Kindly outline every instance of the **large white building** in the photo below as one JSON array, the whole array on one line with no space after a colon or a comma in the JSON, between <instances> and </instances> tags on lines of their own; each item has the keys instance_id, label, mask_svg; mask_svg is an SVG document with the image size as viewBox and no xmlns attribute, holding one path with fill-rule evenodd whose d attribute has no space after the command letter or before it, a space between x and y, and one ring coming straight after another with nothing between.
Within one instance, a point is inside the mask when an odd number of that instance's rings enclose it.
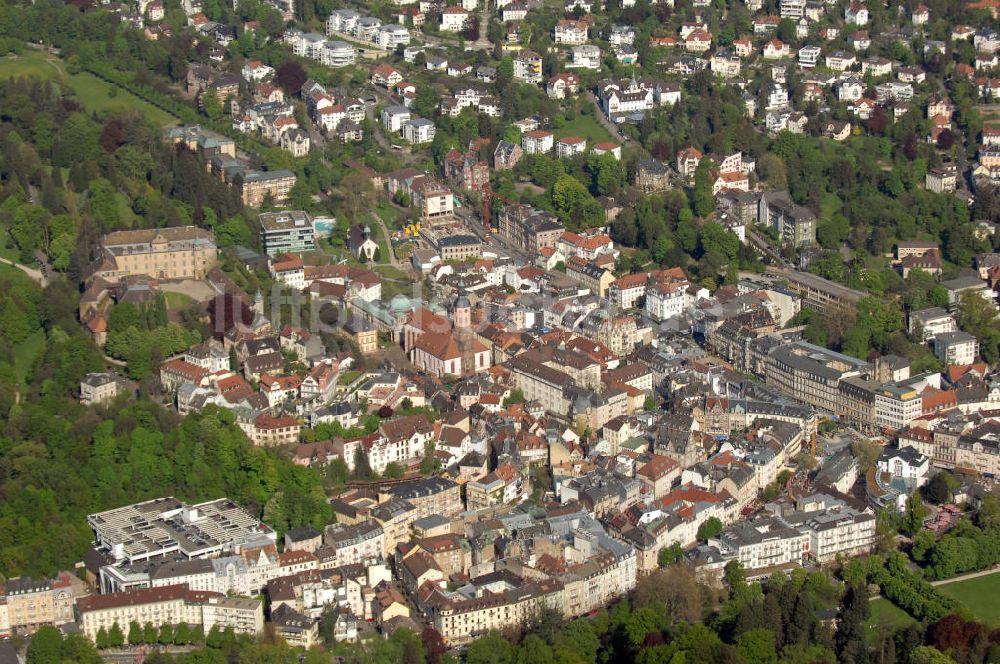
<instances>
[{"instance_id":1,"label":"large white building","mask_svg":"<svg viewBox=\"0 0 1000 664\"><path fill-rule=\"evenodd\" d=\"M583 44L572 47L571 51L571 60L565 65L569 68L599 70L601 66L601 51L598 46L590 44Z\"/></svg>"},{"instance_id":2,"label":"large white building","mask_svg":"<svg viewBox=\"0 0 1000 664\"><path fill-rule=\"evenodd\" d=\"M514 68L513 75L515 79L528 83L535 84L540 84L543 80L542 63L542 59L539 54L527 49L522 49L515 54L513 60Z\"/></svg>"},{"instance_id":3,"label":"large white building","mask_svg":"<svg viewBox=\"0 0 1000 664\"><path fill-rule=\"evenodd\" d=\"M935 354L938 359L947 365L968 365L977 361L979 350L979 344L975 336L960 330L939 333L934 336L934 344Z\"/></svg>"},{"instance_id":4,"label":"large white building","mask_svg":"<svg viewBox=\"0 0 1000 664\"><path fill-rule=\"evenodd\" d=\"M653 281L647 285L646 292L645 312L655 321L662 321L681 316L698 300L708 296L708 290L702 287L694 287L685 279L664 279Z\"/></svg>"},{"instance_id":5,"label":"large white building","mask_svg":"<svg viewBox=\"0 0 1000 664\"><path fill-rule=\"evenodd\" d=\"M194 505L187 505L170 496L89 515L87 520L95 536L95 548L107 553L115 560L131 563L171 555L179 555L185 558L199 558L212 557L236 550L247 543L263 540L276 541L276 534L272 529L231 500L224 498Z\"/></svg>"},{"instance_id":6,"label":"large white building","mask_svg":"<svg viewBox=\"0 0 1000 664\"><path fill-rule=\"evenodd\" d=\"M337 40L332 40L325 43L321 61L323 65L331 67L343 67L355 64L356 58L357 50L352 46L346 42Z\"/></svg>"},{"instance_id":7,"label":"large white building","mask_svg":"<svg viewBox=\"0 0 1000 664\"><path fill-rule=\"evenodd\" d=\"M668 104L673 104L680 100L680 87L671 81L662 81L638 80L634 78L622 80L605 80L597 84L602 108L610 120L617 122L627 118L640 116L655 107Z\"/></svg>"},{"instance_id":8,"label":"large white building","mask_svg":"<svg viewBox=\"0 0 1000 664\"><path fill-rule=\"evenodd\" d=\"M953 317L945 309L938 307L933 307L911 312L908 321L908 332L913 335L917 334L919 329L921 336L921 340L925 342L933 340L939 334L957 331L957 324Z\"/></svg>"},{"instance_id":9,"label":"large white building","mask_svg":"<svg viewBox=\"0 0 1000 664\"><path fill-rule=\"evenodd\" d=\"M441 14L440 30L450 32L459 32L463 30L470 16L469 12L462 7L458 6L450 6L444 8Z\"/></svg>"},{"instance_id":10,"label":"large white building","mask_svg":"<svg viewBox=\"0 0 1000 664\"><path fill-rule=\"evenodd\" d=\"M822 564L828 563L840 558L847 558L870 553L874 547L875 541L876 517L869 510L859 511L846 504L843 500L825 494L816 494L798 499L796 503L796 511L782 516L783 521L809 536L808 557Z\"/></svg>"},{"instance_id":11,"label":"large white building","mask_svg":"<svg viewBox=\"0 0 1000 664\"><path fill-rule=\"evenodd\" d=\"M878 388L875 393L875 411L876 425L894 430L900 430L906 428L912 422L921 416L923 402L918 388L908 381L893 383L888 383Z\"/></svg>"},{"instance_id":12,"label":"large white building","mask_svg":"<svg viewBox=\"0 0 1000 664\"><path fill-rule=\"evenodd\" d=\"M722 554L731 556L739 561L748 574L752 574L755 570L769 569L786 566L800 566L807 557L810 547L810 536L789 525L779 518L772 516L761 516L756 518L737 522L729 526L708 541L710 545L716 546Z\"/></svg>"},{"instance_id":13,"label":"large white building","mask_svg":"<svg viewBox=\"0 0 1000 664\"><path fill-rule=\"evenodd\" d=\"M179 624L202 626L206 632L214 626L224 629L231 628L237 633L254 635L264 630L263 605L261 599L227 597L218 593L190 590L186 584L88 596L78 600L77 605L82 633L94 641L102 630L106 632L116 625L126 634L132 621L142 625L149 623L156 628L166 625L175 626Z\"/></svg>"},{"instance_id":14,"label":"large white building","mask_svg":"<svg viewBox=\"0 0 1000 664\"><path fill-rule=\"evenodd\" d=\"M804 15L807 2L804 0L780 0L780 12L781 18L788 18L796 20L802 18Z\"/></svg>"},{"instance_id":15,"label":"large white building","mask_svg":"<svg viewBox=\"0 0 1000 664\"><path fill-rule=\"evenodd\" d=\"M880 455L877 461L877 468L880 473L889 473L892 477L902 479L907 485L918 487L926 483L930 464L929 458L913 447L908 446L900 448L886 448Z\"/></svg>"},{"instance_id":16,"label":"large white building","mask_svg":"<svg viewBox=\"0 0 1000 664\"><path fill-rule=\"evenodd\" d=\"M394 24L389 24L379 27L376 37L378 45L384 50L395 51L397 47L409 45L411 37L408 29L402 25Z\"/></svg>"}]
</instances>

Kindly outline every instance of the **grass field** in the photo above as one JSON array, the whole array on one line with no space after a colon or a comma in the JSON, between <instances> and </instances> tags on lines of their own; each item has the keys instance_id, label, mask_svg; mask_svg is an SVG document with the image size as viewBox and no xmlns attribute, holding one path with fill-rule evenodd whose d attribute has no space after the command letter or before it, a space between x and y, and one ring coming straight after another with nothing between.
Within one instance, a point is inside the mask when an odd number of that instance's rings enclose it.
<instances>
[{"instance_id":1,"label":"grass field","mask_svg":"<svg viewBox=\"0 0 1000 664\"><path fill-rule=\"evenodd\" d=\"M874 600L870 603L871 615L868 622L868 627L874 634L880 629L887 628L896 629L894 628L905 626L915 622L914 618L889 600L884 598L879 598Z\"/></svg>"},{"instance_id":2,"label":"grass field","mask_svg":"<svg viewBox=\"0 0 1000 664\"><path fill-rule=\"evenodd\" d=\"M351 384L359 377L363 374L360 370L351 370L342 374L338 379L338 385L342 385L346 386Z\"/></svg>"},{"instance_id":3,"label":"grass field","mask_svg":"<svg viewBox=\"0 0 1000 664\"><path fill-rule=\"evenodd\" d=\"M590 144L602 142L614 142L619 143L620 141L613 138L606 129L602 126L598 120L591 115L587 115L580 113L572 120L567 122L561 127L553 131L557 139L569 136L578 136L586 138Z\"/></svg>"},{"instance_id":4,"label":"grass field","mask_svg":"<svg viewBox=\"0 0 1000 664\"><path fill-rule=\"evenodd\" d=\"M382 276L390 279L405 280L409 281L409 277L399 269L391 265L385 264L387 265L377 265L371 266L373 270Z\"/></svg>"},{"instance_id":5,"label":"grass field","mask_svg":"<svg viewBox=\"0 0 1000 664\"><path fill-rule=\"evenodd\" d=\"M14 360L14 372L20 384L26 386L27 373L35 359L45 346L45 332L40 329L34 332L23 341L12 348ZM26 283L33 283L25 273L19 269L4 263L0 263L0 274L11 274L16 275ZM18 257L16 251L11 251L16 261Z\"/></svg>"},{"instance_id":6,"label":"grass field","mask_svg":"<svg viewBox=\"0 0 1000 664\"><path fill-rule=\"evenodd\" d=\"M170 292L165 292L164 295L168 309L173 310L179 310L184 309L196 301L190 296L182 293Z\"/></svg>"},{"instance_id":7,"label":"grass field","mask_svg":"<svg viewBox=\"0 0 1000 664\"><path fill-rule=\"evenodd\" d=\"M386 224L389 230L396 229L399 216L398 210L385 201L381 201L375 208L375 212Z\"/></svg>"},{"instance_id":8,"label":"grass field","mask_svg":"<svg viewBox=\"0 0 1000 664\"><path fill-rule=\"evenodd\" d=\"M19 250L13 245L13 240L3 236L0 240L0 257L14 262L21 262L21 258ZM11 246L7 246L9 242Z\"/></svg>"},{"instance_id":9,"label":"grass field","mask_svg":"<svg viewBox=\"0 0 1000 664\"><path fill-rule=\"evenodd\" d=\"M937 590L958 600L979 620L992 627L1000 627L1000 603L997 599L1000 595L1000 572L989 575L937 586Z\"/></svg>"},{"instance_id":10,"label":"grass field","mask_svg":"<svg viewBox=\"0 0 1000 664\"><path fill-rule=\"evenodd\" d=\"M34 76L51 79L71 89L80 101L88 110L100 112L110 111L133 110L141 113L152 122L160 126L176 125L177 119L126 91L110 84L86 72L71 75L67 74L60 59L52 55L40 51L28 50L24 54L0 58L0 78L25 77Z\"/></svg>"},{"instance_id":11,"label":"grass field","mask_svg":"<svg viewBox=\"0 0 1000 664\"><path fill-rule=\"evenodd\" d=\"M45 333L41 330L36 330L25 340L13 348L14 358L14 371L22 387L27 385L27 374L31 366L39 354L45 348Z\"/></svg>"}]
</instances>

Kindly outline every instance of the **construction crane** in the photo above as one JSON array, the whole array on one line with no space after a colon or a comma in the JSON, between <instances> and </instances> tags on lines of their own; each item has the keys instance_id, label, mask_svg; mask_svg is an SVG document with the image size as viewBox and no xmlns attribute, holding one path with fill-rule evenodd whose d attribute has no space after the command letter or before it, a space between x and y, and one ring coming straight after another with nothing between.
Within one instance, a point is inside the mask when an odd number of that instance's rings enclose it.
<instances>
[{"instance_id":1,"label":"construction crane","mask_svg":"<svg viewBox=\"0 0 1000 664\"><path fill-rule=\"evenodd\" d=\"M484 241L488 242L490 238L490 225L491 215L490 208L491 198L496 198L508 204L516 204L516 202L500 194L493 192L488 181L482 187L483 196L484 210L483 214L484 218Z\"/></svg>"}]
</instances>

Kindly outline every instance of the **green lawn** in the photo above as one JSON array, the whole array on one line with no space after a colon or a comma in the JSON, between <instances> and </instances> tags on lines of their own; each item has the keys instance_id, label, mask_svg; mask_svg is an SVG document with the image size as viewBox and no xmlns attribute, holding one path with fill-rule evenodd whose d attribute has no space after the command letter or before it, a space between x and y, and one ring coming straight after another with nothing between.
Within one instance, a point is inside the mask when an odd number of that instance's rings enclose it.
<instances>
[{"instance_id":1,"label":"green lawn","mask_svg":"<svg viewBox=\"0 0 1000 664\"><path fill-rule=\"evenodd\" d=\"M379 245L379 263L389 263L390 259L390 253L391 249L388 242L388 238L386 238L382 230L382 226L375 219L371 219L367 225L371 232L371 238Z\"/></svg>"},{"instance_id":2,"label":"green lawn","mask_svg":"<svg viewBox=\"0 0 1000 664\"><path fill-rule=\"evenodd\" d=\"M26 386L27 374L31 366L39 354L44 350L45 344L45 333L41 330L36 330L25 340L13 348L14 358L14 367L15 373L21 385Z\"/></svg>"},{"instance_id":3,"label":"green lawn","mask_svg":"<svg viewBox=\"0 0 1000 664\"><path fill-rule=\"evenodd\" d=\"M937 586L937 590L958 600L979 620L991 627L1000 627L1000 603L997 599L1000 595L1000 572L989 575Z\"/></svg>"},{"instance_id":4,"label":"green lawn","mask_svg":"<svg viewBox=\"0 0 1000 664\"><path fill-rule=\"evenodd\" d=\"M5 233L5 237L0 237L0 258L16 262L21 262L20 251L13 245L13 241ZM7 246L9 242L11 246Z\"/></svg>"},{"instance_id":5,"label":"green lawn","mask_svg":"<svg viewBox=\"0 0 1000 664\"><path fill-rule=\"evenodd\" d=\"M568 136L578 136L586 138L589 143L610 142L620 143L620 140L613 138L594 116L578 113L574 119L565 123L562 127L554 130L555 137L558 139Z\"/></svg>"},{"instance_id":6,"label":"green lawn","mask_svg":"<svg viewBox=\"0 0 1000 664\"><path fill-rule=\"evenodd\" d=\"M396 208L383 201L374 209L376 213L386 224L390 230L396 228L399 213Z\"/></svg>"},{"instance_id":7,"label":"green lawn","mask_svg":"<svg viewBox=\"0 0 1000 664\"><path fill-rule=\"evenodd\" d=\"M340 376L338 380L338 385L348 386L361 376L363 372L359 370L349 370Z\"/></svg>"},{"instance_id":8,"label":"green lawn","mask_svg":"<svg viewBox=\"0 0 1000 664\"><path fill-rule=\"evenodd\" d=\"M916 622L912 616L889 600L884 598L879 598L870 602L871 615L868 621L869 628L874 634L879 629L886 628L893 629L907 625Z\"/></svg>"},{"instance_id":9,"label":"green lawn","mask_svg":"<svg viewBox=\"0 0 1000 664\"><path fill-rule=\"evenodd\" d=\"M28 50L23 55L10 55L0 58L0 74L6 78L35 76L44 78L56 76L61 77L63 73L61 63L53 56L47 56L39 51Z\"/></svg>"},{"instance_id":10,"label":"green lawn","mask_svg":"<svg viewBox=\"0 0 1000 664\"><path fill-rule=\"evenodd\" d=\"M14 365L14 371L21 385L26 386L27 373L39 353L43 351L45 344L45 332L40 329L35 331L19 344L13 347ZM25 284L33 283L25 273L19 269L4 263L0 263L0 274L12 274L23 280ZM17 258L16 252L12 252L15 259Z\"/></svg>"},{"instance_id":11,"label":"green lawn","mask_svg":"<svg viewBox=\"0 0 1000 664\"><path fill-rule=\"evenodd\" d=\"M179 310L184 309L194 302L193 298L187 294L174 292L165 292L164 295L168 309L173 310Z\"/></svg>"},{"instance_id":12,"label":"green lawn","mask_svg":"<svg viewBox=\"0 0 1000 664\"><path fill-rule=\"evenodd\" d=\"M376 272L385 278L409 281L409 277L399 269L391 265L386 265L378 265L372 266L372 270Z\"/></svg>"},{"instance_id":13,"label":"green lawn","mask_svg":"<svg viewBox=\"0 0 1000 664\"><path fill-rule=\"evenodd\" d=\"M0 78L37 76L52 79L70 88L76 95L79 100L88 110L100 112L110 111L133 110L140 112L151 122L160 126L165 126L177 124L176 118L129 93L86 72L71 75L67 74L60 59L44 52L27 49L24 54L0 58ZM113 90L117 91L114 97L108 94Z\"/></svg>"}]
</instances>

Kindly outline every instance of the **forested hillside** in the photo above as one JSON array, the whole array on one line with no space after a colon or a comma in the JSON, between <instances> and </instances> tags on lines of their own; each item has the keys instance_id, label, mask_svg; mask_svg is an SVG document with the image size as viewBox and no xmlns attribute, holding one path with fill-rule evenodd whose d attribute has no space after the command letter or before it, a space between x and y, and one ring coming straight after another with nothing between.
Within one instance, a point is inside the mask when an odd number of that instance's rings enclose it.
<instances>
[{"instance_id":1,"label":"forested hillside","mask_svg":"<svg viewBox=\"0 0 1000 664\"><path fill-rule=\"evenodd\" d=\"M162 144L158 131L136 116L98 118L87 114L65 89L35 80L0 82L0 246L4 256L30 263L39 248L48 254L57 273L44 291L14 267L0 266L0 568L8 574L50 575L80 560L92 538L85 520L87 513L166 494L194 502L228 496L246 505L280 532L293 525L323 526L330 518L317 471L292 465L268 451L252 447L229 414L211 409L184 419L146 399L119 402L105 409L85 408L78 403L79 381L86 373L106 367L100 351L83 332L76 317L80 281L90 262L94 238L115 229L198 223L214 227L223 245L249 239L240 204L229 190L208 176L192 154ZM167 351L172 328L163 316L146 318L125 307L115 319L118 334L108 351L148 358ZM198 334L181 330L184 345L201 340Z\"/></svg>"}]
</instances>

